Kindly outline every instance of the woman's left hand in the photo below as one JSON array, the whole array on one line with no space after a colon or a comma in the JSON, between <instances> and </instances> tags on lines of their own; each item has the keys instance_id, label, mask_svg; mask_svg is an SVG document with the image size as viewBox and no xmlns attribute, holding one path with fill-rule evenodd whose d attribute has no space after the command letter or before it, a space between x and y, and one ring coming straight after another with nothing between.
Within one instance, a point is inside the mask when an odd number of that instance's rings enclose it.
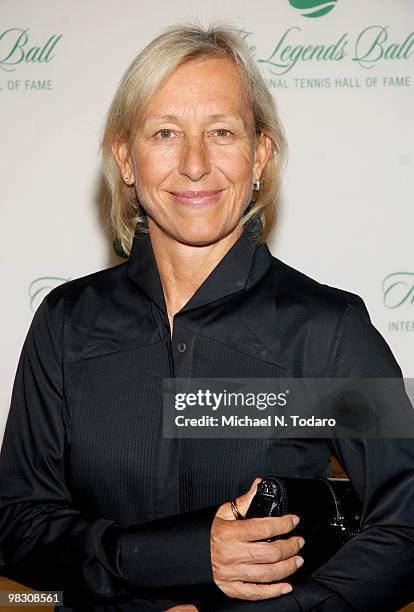
<instances>
[{"instance_id":1,"label":"woman's left hand","mask_svg":"<svg viewBox=\"0 0 414 612\"><path fill-rule=\"evenodd\" d=\"M172 607L165 611L163 612L198 612L198 608L191 604L187 605L180 605Z\"/></svg>"}]
</instances>

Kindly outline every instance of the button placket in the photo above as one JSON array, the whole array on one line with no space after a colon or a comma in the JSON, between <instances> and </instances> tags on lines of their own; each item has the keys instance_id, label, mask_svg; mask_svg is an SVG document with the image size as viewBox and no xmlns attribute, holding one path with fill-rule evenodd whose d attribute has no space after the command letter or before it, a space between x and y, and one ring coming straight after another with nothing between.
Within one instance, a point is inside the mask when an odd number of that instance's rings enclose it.
<instances>
[{"instance_id":1,"label":"button placket","mask_svg":"<svg viewBox=\"0 0 414 612\"><path fill-rule=\"evenodd\" d=\"M195 340L193 332L188 329L184 326L182 327L177 319L175 318L171 345L173 354L174 370L174 377L183 378L191 377L192 371L194 344L194 340Z\"/></svg>"}]
</instances>

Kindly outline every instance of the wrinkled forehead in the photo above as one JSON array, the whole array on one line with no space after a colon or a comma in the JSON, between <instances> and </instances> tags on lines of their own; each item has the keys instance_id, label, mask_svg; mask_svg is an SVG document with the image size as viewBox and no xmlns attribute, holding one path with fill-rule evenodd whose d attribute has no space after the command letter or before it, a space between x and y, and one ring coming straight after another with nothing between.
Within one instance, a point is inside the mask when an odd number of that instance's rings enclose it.
<instances>
[{"instance_id":1,"label":"wrinkled forehead","mask_svg":"<svg viewBox=\"0 0 414 612\"><path fill-rule=\"evenodd\" d=\"M246 90L246 79L241 71L230 58L218 58L202 57L192 59L182 63L170 73L157 88L141 110L138 129L143 127L149 121L159 118L171 119L179 117L183 120L198 119L203 120L206 116L219 119L232 116L242 121L249 130L253 127L253 113Z\"/></svg>"}]
</instances>

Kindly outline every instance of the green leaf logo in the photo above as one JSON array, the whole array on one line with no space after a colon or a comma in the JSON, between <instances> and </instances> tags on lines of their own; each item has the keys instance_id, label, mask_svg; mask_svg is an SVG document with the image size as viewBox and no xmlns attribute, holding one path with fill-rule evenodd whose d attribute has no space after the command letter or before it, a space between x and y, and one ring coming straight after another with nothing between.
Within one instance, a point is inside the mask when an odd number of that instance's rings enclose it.
<instances>
[{"instance_id":1,"label":"green leaf logo","mask_svg":"<svg viewBox=\"0 0 414 612\"><path fill-rule=\"evenodd\" d=\"M337 0L289 0L289 4L294 8L300 10L302 16L312 18L322 17L328 13L333 9L337 2Z\"/></svg>"}]
</instances>

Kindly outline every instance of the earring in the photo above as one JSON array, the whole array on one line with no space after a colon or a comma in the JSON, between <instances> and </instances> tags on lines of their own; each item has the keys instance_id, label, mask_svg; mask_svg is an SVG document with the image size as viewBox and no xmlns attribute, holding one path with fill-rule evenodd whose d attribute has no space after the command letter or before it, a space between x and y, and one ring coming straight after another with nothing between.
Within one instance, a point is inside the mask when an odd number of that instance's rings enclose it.
<instances>
[{"instance_id":1,"label":"earring","mask_svg":"<svg viewBox=\"0 0 414 612\"><path fill-rule=\"evenodd\" d=\"M260 180L255 180L253 184L253 190L255 191L259 191L260 187Z\"/></svg>"},{"instance_id":2,"label":"earring","mask_svg":"<svg viewBox=\"0 0 414 612\"><path fill-rule=\"evenodd\" d=\"M132 178L129 176L125 176L124 179L127 184L129 184L131 182Z\"/></svg>"}]
</instances>

